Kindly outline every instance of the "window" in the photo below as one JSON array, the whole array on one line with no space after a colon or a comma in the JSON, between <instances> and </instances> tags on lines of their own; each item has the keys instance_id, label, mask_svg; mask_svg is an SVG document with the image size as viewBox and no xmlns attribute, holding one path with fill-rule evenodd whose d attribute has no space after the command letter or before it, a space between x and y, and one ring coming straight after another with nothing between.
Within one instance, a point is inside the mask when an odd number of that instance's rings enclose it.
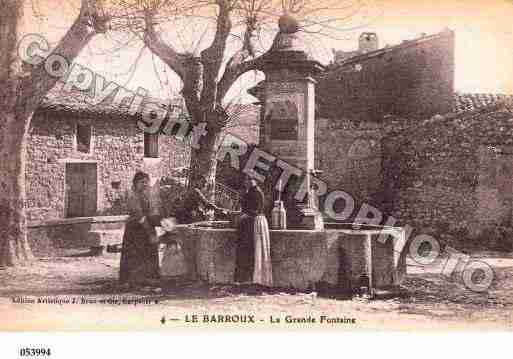
<instances>
[{"instance_id":1,"label":"window","mask_svg":"<svg viewBox=\"0 0 513 359\"><path fill-rule=\"evenodd\" d=\"M158 133L152 134L148 133L144 133L144 157L154 158L158 158L159 156L158 143Z\"/></svg>"},{"instance_id":2,"label":"window","mask_svg":"<svg viewBox=\"0 0 513 359\"><path fill-rule=\"evenodd\" d=\"M91 125L81 124L77 124L76 131L76 150L80 152L89 153L90 153L91 149L91 134L92 130Z\"/></svg>"}]
</instances>

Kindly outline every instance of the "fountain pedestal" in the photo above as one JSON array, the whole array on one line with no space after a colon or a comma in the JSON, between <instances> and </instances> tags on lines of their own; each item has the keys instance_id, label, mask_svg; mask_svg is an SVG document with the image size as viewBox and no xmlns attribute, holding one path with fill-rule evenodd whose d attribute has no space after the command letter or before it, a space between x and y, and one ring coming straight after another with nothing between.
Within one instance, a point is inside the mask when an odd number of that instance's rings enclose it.
<instances>
[{"instance_id":1,"label":"fountain pedestal","mask_svg":"<svg viewBox=\"0 0 513 359\"><path fill-rule=\"evenodd\" d=\"M274 187L274 191L284 189L288 221L286 228L318 230L323 228L322 216L312 200L312 174L314 170L314 160L315 146L314 142L315 120L315 81L312 76L323 70L323 66L310 55L306 40L302 36L293 20L288 17L283 17L279 22L280 30L271 48L263 57L264 61L260 69L265 73L266 77L263 87L263 92L258 95L264 106L261 130L260 145L264 150L274 155L286 166L293 166L291 176L284 179L284 170L278 182L284 184L283 188ZM272 198L272 188L267 188L268 195Z\"/></svg>"}]
</instances>

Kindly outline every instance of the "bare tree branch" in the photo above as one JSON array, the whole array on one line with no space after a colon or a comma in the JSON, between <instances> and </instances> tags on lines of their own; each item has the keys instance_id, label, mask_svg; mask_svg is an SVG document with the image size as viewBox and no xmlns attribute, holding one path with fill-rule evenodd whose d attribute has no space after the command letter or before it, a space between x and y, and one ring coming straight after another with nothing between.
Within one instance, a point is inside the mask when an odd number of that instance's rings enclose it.
<instances>
[{"instance_id":1,"label":"bare tree branch","mask_svg":"<svg viewBox=\"0 0 513 359\"><path fill-rule=\"evenodd\" d=\"M254 45L254 38L258 23L257 16L254 12L254 8L251 8L246 17L245 22L246 28L243 37L243 41L242 48L229 59L223 75L218 84L218 97L220 102L222 101L230 88L241 75L248 71L257 69L261 63L261 59L255 58L256 51ZM253 59L251 60L247 60L248 57Z\"/></svg>"},{"instance_id":2,"label":"bare tree branch","mask_svg":"<svg viewBox=\"0 0 513 359\"><path fill-rule=\"evenodd\" d=\"M97 33L104 33L107 29L108 17L98 5L97 0L82 0L80 12L78 16L70 28L60 40L51 53L61 56L67 60L69 64L77 57L80 52ZM23 77L20 86L20 95L17 101L25 110L25 113L32 113L38 107L41 100L46 94L57 82L58 78L50 76L43 63L33 67L28 75Z\"/></svg>"},{"instance_id":3,"label":"bare tree branch","mask_svg":"<svg viewBox=\"0 0 513 359\"><path fill-rule=\"evenodd\" d=\"M147 47L154 53L175 72L184 81L186 75L185 64L186 56L177 52L173 47L165 43L156 32L154 27L153 20L154 13L150 10L145 10L145 30L143 40Z\"/></svg>"},{"instance_id":4,"label":"bare tree branch","mask_svg":"<svg viewBox=\"0 0 513 359\"><path fill-rule=\"evenodd\" d=\"M204 79L203 90L201 96L201 102L204 107L218 102L217 89L217 80L219 73L225 54L227 40L230 34L232 27L232 23L230 16L232 9L232 5L229 0L215 0L219 8L219 13L217 19L217 26L215 35L211 45L201 53L201 61L204 67Z\"/></svg>"},{"instance_id":5,"label":"bare tree branch","mask_svg":"<svg viewBox=\"0 0 513 359\"><path fill-rule=\"evenodd\" d=\"M223 99L228 91L238 78L245 73L252 70L257 70L263 62L262 56L249 60L241 62L238 61L238 57L240 57L240 52L231 58L221 79L218 85L218 95L219 99Z\"/></svg>"}]
</instances>

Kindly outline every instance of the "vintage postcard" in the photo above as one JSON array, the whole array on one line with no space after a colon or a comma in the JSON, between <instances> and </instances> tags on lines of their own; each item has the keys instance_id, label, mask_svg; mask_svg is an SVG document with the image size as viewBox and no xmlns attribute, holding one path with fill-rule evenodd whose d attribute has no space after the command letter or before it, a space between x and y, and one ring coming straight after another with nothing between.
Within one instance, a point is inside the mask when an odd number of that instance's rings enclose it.
<instances>
[{"instance_id":1,"label":"vintage postcard","mask_svg":"<svg viewBox=\"0 0 513 359\"><path fill-rule=\"evenodd\" d=\"M0 0L0 331L154 331L207 329L216 330L311 330L344 331L381 330L449 331L513 329L513 20L513 0L481 0L430 2L363 0ZM52 356L47 347L22 348L18 356Z\"/></svg>"}]
</instances>

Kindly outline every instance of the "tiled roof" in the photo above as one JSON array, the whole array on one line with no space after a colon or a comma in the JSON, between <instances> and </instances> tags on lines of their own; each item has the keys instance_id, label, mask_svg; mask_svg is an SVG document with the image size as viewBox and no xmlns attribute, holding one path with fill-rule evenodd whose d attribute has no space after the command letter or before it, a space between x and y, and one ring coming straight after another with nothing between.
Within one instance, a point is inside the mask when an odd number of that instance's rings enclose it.
<instances>
[{"instance_id":1,"label":"tiled roof","mask_svg":"<svg viewBox=\"0 0 513 359\"><path fill-rule=\"evenodd\" d=\"M502 101L513 100L513 95L498 94L476 93L465 93L455 92L453 96L453 106L452 113L459 113L477 110L481 108L487 107Z\"/></svg>"},{"instance_id":2,"label":"tiled roof","mask_svg":"<svg viewBox=\"0 0 513 359\"><path fill-rule=\"evenodd\" d=\"M109 96L98 105L92 105L86 101L91 94L87 92L75 90L67 92L56 86L47 95L39 108L40 111L47 111L63 113L67 113L79 116L94 116L94 118L100 118L104 116L125 118L135 116L130 114L128 104L116 104L113 100L115 93ZM259 106L252 104L233 104L226 109L230 118L227 131L249 142L253 143L258 139L259 117ZM156 103L165 108L171 105L184 106L183 101L179 98L172 99L167 102L161 99L147 97L146 100Z\"/></svg>"},{"instance_id":3,"label":"tiled roof","mask_svg":"<svg viewBox=\"0 0 513 359\"><path fill-rule=\"evenodd\" d=\"M39 108L40 111L52 111L56 112L77 114L83 116L125 116L134 116L129 113L129 103L123 102L117 104L114 100L118 90L115 90L100 103L96 105L92 105L87 100L92 97L91 92L74 90L70 91L65 91L59 83L47 94ZM163 108L167 108L171 102L160 99L148 97L144 100L157 104ZM129 96L128 94L124 95Z\"/></svg>"}]
</instances>

